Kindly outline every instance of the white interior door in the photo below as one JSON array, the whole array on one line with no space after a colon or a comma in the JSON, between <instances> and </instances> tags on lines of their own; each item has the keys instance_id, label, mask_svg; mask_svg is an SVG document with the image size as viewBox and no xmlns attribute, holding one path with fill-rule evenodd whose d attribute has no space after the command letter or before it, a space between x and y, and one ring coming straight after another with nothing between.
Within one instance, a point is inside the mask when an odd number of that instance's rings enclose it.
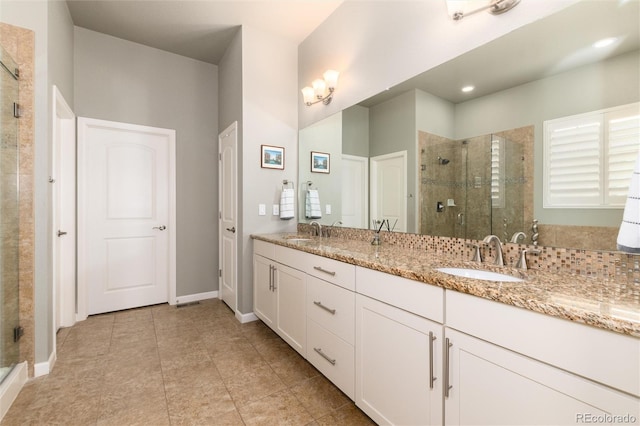
<instances>
[{"instance_id":1,"label":"white interior door","mask_svg":"<svg viewBox=\"0 0 640 426\"><path fill-rule=\"evenodd\" d=\"M341 164L342 170L341 174L342 190L342 215L341 220L344 227L364 228L368 228L368 195L369 191L368 166L368 158L343 154Z\"/></svg>"},{"instance_id":2,"label":"white interior door","mask_svg":"<svg viewBox=\"0 0 640 426\"><path fill-rule=\"evenodd\" d=\"M84 118L78 118L79 235L78 254L80 288L87 289L86 311L88 315L166 302L175 298L175 130L156 128Z\"/></svg>"},{"instance_id":3,"label":"white interior door","mask_svg":"<svg viewBox=\"0 0 640 426\"><path fill-rule=\"evenodd\" d=\"M371 157L371 220L381 220L388 219L392 227L396 222L395 231L406 232L407 225L407 150L394 153Z\"/></svg>"},{"instance_id":4,"label":"white interior door","mask_svg":"<svg viewBox=\"0 0 640 426\"><path fill-rule=\"evenodd\" d=\"M237 129L237 121L219 134L219 203L220 207L219 218L219 239L220 243L219 252L220 277L219 281L220 297L235 313L237 306L237 277L236 273L237 257L237 234L236 230L237 200L237 171L236 167Z\"/></svg>"},{"instance_id":5,"label":"white interior door","mask_svg":"<svg viewBox=\"0 0 640 426\"><path fill-rule=\"evenodd\" d=\"M75 115L56 86L53 86L53 97L52 174L50 180L52 187L52 230L53 234L52 255L54 307L55 312L54 319L56 332L60 327L69 327L75 324L76 318L76 130Z\"/></svg>"}]
</instances>

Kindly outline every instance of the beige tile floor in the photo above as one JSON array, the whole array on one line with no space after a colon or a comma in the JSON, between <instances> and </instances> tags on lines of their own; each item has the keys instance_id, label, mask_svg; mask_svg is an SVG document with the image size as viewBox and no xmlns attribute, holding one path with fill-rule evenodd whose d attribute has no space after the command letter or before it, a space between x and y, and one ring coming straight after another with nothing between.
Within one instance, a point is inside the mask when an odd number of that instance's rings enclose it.
<instances>
[{"instance_id":1,"label":"beige tile floor","mask_svg":"<svg viewBox=\"0 0 640 426\"><path fill-rule=\"evenodd\" d=\"M28 382L3 420L2 425L316 425L365 425L374 424L345 395L260 321L244 324L238 323L229 309L216 299L180 308L161 305L95 316L59 332L57 336L57 361L51 374Z\"/></svg>"}]
</instances>

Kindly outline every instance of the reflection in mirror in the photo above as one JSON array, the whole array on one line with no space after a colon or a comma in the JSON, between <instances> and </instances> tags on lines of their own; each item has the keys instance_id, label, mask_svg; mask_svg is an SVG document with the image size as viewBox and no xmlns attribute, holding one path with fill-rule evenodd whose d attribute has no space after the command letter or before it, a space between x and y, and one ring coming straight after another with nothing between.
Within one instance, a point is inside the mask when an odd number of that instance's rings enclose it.
<instances>
[{"instance_id":1,"label":"reflection in mirror","mask_svg":"<svg viewBox=\"0 0 640 426\"><path fill-rule=\"evenodd\" d=\"M342 219L344 226L370 228L373 221L403 215L405 226L395 229L415 233L456 236L479 239L490 232L505 240L524 230L530 243L532 220L538 218L540 225L540 243L544 245L615 250L615 238L622 216L622 209L546 209L542 204L543 121L638 102L640 98L639 1L581 1L553 15L523 27L300 131L300 182L311 181L320 193L324 224ZM331 152L331 174L322 176L309 171L309 150ZM405 169L404 176L389 175L396 165L383 170L384 179L373 177L373 166L391 154L407 158L397 164ZM618 38L614 44L599 50L592 49L594 41L613 36ZM476 86L475 92L463 93L459 89L470 82ZM502 159L492 157L492 149L504 152ZM304 206L304 193L300 191L300 207ZM585 245L585 237L590 238L595 245ZM379 200L392 200L389 206ZM525 138L513 134L526 133Z\"/></svg>"},{"instance_id":2,"label":"reflection in mirror","mask_svg":"<svg viewBox=\"0 0 640 426\"><path fill-rule=\"evenodd\" d=\"M525 197L526 179L524 165L532 143L532 127L456 141L419 131L420 184L419 199L420 226L419 233L437 236L444 236L479 240L490 234L498 235L503 241L510 241L516 233L525 231Z\"/></svg>"}]
</instances>

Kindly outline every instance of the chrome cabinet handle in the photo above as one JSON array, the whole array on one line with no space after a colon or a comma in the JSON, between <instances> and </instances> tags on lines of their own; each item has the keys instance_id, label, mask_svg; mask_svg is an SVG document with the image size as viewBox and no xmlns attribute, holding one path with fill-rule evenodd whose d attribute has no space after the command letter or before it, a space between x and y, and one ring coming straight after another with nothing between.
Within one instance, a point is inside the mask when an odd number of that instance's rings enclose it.
<instances>
[{"instance_id":1,"label":"chrome cabinet handle","mask_svg":"<svg viewBox=\"0 0 640 426\"><path fill-rule=\"evenodd\" d=\"M323 268L318 266L314 266L314 269L324 273L328 274L335 277L336 273L337 272L329 271Z\"/></svg>"},{"instance_id":2,"label":"chrome cabinet handle","mask_svg":"<svg viewBox=\"0 0 640 426\"><path fill-rule=\"evenodd\" d=\"M335 309L328 308L328 307L322 304L322 302L316 301L312 302L317 306L332 314L333 315L335 315L336 311Z\"/></svg>"},{"instance_id":3,"label":"chrome cabinet handle","mask_svg":"<svg viewBox=\"0 0 640 426\"><path fill-rule=\"evenodd\" d=\"M165 230L166 228L166 226L162 225L160 226L151 228L153 229L157 229L161 231Z\"/></svg>"},{"instance_id":4,"label":"chrome cabinet handle","mask_svg":"<svg viewBox=\"0 0 640 426\"><path fill-rule=\"evenodd\" d=\"M334 365L336 364L336 360L334 359L332 359L323 352L321 348L314 348L314 351L317 353L332 365Z\"/></svg>"},{"instance_id":5,"label":"chrome cabinet handle","mask_svg":"<svg viewBox=\"0 0 640 426\"><path fill-rule=\"evenodd\" d=\"M276 289L276 273L277 269L276 266L272 266L272 291L275 291Z\"/></svg>"},{"instance_id":6,"label":"chrome cabinet handle","mask_svg":"<svg viewBox=\"0 0 640 426\"><path fill-rule=\"evenodd\" d=\"M429 356L430 362L429 369L430 385L430 389L434 389L434 383L437 379L434 375L434 370L433 347L433 343L436 339L436 338L433 334L433 332L429 332Z\"/></svg>"},{"instance_id":7,"label":"chrome cabinet handle","mask_svg":"<svg viewBox=\"0 0 640 426\"><path fill-rule=\"evenodd\" d=\"M450 370L450 348L453 346L448 337L445 340L445 349L444 372L444 381L445 379L444 388L444 395L447 399L449 396L450 390L453 386L450 383L450 376L449 378Z\"/></svg>"},{"instance_id":8,"label":"chrome cabinet handle","mask_svg":"<svg viewBox=\"0 0 640 426\"><path fill-rule=\"evenodd\" d=\"M269 291L272 291L273 285L273 265L269 265Z\"/></svg>"},{"instance_id":9,"label":"chrome cabinet handle","mask_svg":"<svg viewBox=\"0 0 640 426\"><path fill-rule=\"evenodd\" d=\"M236 231L235 226L231 228L226 228L226 230L232 233L235 233Z\"/></svg>"}]
</instances>

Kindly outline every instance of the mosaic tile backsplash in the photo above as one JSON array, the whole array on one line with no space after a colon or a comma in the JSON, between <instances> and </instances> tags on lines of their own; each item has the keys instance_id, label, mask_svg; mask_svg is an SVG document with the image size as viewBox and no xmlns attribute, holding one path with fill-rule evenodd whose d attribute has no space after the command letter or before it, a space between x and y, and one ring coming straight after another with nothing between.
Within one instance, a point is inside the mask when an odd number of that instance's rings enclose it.
<instances>
[{"instance_id":1,"label":"mosaic tile backsplash","mask_svg":"<svg viewBox=\"0 0 640 426\"><path fill-rule=\"evenodd\" d=\"M638 286L636 291L640 293L640 256L613 251L602 251L564 248L508 243L503 243L503 252L505 265L514 266L518 260L520 251L526 248L536 248L540 250L540 255L527 254L527 264L530 269L551 272L572 274L599 279L603 279L631 283ZM471 260L473 253L473 249L470 245L479 242L474 240L382 231L381 238L384 244L394 245L404 248L416 249L449 256L462 260ZM375 231L361 229L334 227L331 231L331 237L372 241ZM489 247L482 247L481 252L485 263L492 263L494 255ZM297 228L299 233L310 233L313 229L307 224L300 223Z\"/></svg>"}]
</instances>

